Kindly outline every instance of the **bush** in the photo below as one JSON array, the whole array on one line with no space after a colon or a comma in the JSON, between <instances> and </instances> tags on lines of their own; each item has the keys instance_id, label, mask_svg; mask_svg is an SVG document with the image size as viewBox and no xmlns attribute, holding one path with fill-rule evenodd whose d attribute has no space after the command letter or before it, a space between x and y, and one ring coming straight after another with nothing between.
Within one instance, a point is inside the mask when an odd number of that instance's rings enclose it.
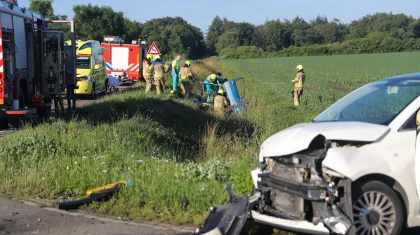
<instances>
[{"instance_id":1,"label":"bush","mask_svg":"<svg viewBox=\"0 0 420 235\"><path fill-rule=\"evenodd\" d=\"M380 53L411 51L420 50L420 39L408 39L404 40L397 38L387 37L383 38L373 37L367 38L353 39L342 42L338 42L330 44L318 45L320 44L299 47L297 46L291 46L280 51L274 52L264 51L260 48L253 46L240 46L242 47L224 49L221 53L222 57L230 59L243 59L260 58L283 57L308 56L336 55L355 54Z\"/></svg>"},{"instance_id":2,"label":"bush","mask_svg":"<svg viewBox=\"0 0 420 235\"><path fill-rule=\"evenodd\" d=\"M239 59L258 58L265 57L264 54L263 50L255 46L239 46L241 47L234 48L230 48L222 50L221 55L225 57L225 58L234 59Z\"/></svg>"}]
</instances>

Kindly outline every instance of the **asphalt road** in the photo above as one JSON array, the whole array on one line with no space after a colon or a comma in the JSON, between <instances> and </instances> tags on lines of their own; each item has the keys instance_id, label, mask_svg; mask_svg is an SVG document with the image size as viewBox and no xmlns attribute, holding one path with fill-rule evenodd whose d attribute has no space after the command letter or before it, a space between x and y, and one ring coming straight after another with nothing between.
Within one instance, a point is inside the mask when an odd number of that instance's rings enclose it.
<instances>
[{"instance_id":1,"label":"asphalt road","mask_svg":"<svg viewBox=\"0 0 420 235\"><path fill-rule=\"evenodd\" d=\"M148 223L144 224L138 224L130 222L125 222L117 219L100 217L81 213L72 213L49 208L44 208L32 203L26 203L5 199L0 199L0 234L27 235L37 234L48 235L125 235L129 235L133 234L142 235L191 234L194 229L185 227L181 228L167 225L155 224Z\"/></svg>"}]
</instances>

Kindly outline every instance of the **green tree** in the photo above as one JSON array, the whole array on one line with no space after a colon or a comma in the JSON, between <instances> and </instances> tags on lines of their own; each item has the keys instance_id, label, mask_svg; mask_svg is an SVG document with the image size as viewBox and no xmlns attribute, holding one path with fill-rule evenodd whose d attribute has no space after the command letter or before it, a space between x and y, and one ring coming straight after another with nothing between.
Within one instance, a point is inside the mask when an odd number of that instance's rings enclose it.
<instances>
[{"instance_id":1,"label":"green tree","mask_svg":"<svg viewBox=\"0 0 420 235\"><path fill-rule=\"evenodd\" d=\"M206 41L206 46L210 53L214 54L216 51L216 44L220 36L222 36L225 31L224 21L218 16L216 16L209 27L207 34Z\"/></svg>"},{"instance_id":2,"label":"green tree","mask_svg":"<svg viewBox=\"0 0 420 235\"><path fill-rule=\"evenodd\" d=\"M30 3L29 9L40 14L44 17L49 19L53 19L55 18L54 11L52 4L53 4L53 0L32 0Z\"/></svg>"},{"instance_id":3,"label":"green tree","mask_svg":"<svg viewBox=\"0 0 420 235\"><path fill-rule=\"evenodd\" d=\"M76 34L78 39L83 39L87 40L89 39L98 40L102 40L105 35L124 36L125 32L125 19L122 12L114 12L111 7L105 7L93 6L90 4L86 5L75 5L73 9L75 14L73 19L77 22L76 29Z\"/></svg>"},{"instance_id":4,"label":"green tree","mask_svg":"<svg viewBox=\"0 0 420 235\"><path fill-rule=\"evenodd\" d=\"M141 39L142 26L139 22L135 21L132 21L127 18L125 18L124 21L124 34L121 36L124 38L125 42L130 43L134 40Z\"/></svg>"},{"instance_id":5,"label":"green tree","mask_svg":"<svg viewBox=\"0 0 420 235\"><path fill-rule=\"evenodd\" d=\"M160 51L167 57L172 57L177 54L183 54L191 58L196 58L202 56L205 52L205 47L203 35L199 28L191 25L180 17L173 18L169 17L164 18L154 19L147 22L142 25L142 36L150 43L154 41L158 44Z\"/></svg>"},{"instance_id":6,"label":"green tree","mask_svg":"<svg viewBox=\"0 0 420 235\"><path fill-rule=\"evenodd\" d=\"M266 50L271 51L278 51L285 48L289 47L291 44L291 37L292 33L291 29L290 24L289 22L282 22L279 20L271 21L269 21L264 24L264 27L266 31L266 36L268 41L268 45L266 49Z\"/></svg>"},{"instance_id":7,"label":"green tree","mask_svg":"<svg viewBox=\"0 0 420 235\"><path fill-rule=\"evenodd\" d=\"M216 52L220 55L222 51L226 49L232 49L237 47L240 46L240 42L238 33L233 31L227 31L219 38L216 44Z\"/></svg>"}]
</instances>

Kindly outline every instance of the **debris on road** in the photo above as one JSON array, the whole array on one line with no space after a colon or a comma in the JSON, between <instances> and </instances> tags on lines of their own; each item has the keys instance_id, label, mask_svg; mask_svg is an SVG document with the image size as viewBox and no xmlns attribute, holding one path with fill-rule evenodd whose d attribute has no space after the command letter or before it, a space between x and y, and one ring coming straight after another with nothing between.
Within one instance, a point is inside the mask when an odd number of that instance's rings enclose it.
<instances>
[{"instance_id":1,"label":"debris on road","mask_svg":"<svg viewBox=\"0 0 420 235\"><path fill-rule=\"evenodd\" d=\"M102 186L97 188L91 189L86 191L86 197L85 197L81 199L72 201L56 202L53 203L52 206L59 209L66 210L73 210L79 208L80 206L87 205L93 202L94 201L101 201L106 200L108 199L122 188L122 186L131 186L131 180L120 180L120 181L110 184Z\"/></svg>"}]
</instances>

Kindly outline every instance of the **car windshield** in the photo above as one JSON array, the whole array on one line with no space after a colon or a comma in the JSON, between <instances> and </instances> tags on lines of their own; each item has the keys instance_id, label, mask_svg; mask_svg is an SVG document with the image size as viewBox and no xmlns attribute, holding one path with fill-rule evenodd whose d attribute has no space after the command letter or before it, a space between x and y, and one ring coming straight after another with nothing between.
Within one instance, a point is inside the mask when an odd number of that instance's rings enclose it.
<instances>
[{"instance_id":1,"label":"car windshield","mask_svg":"<svg viewBox=\"0 0 420 235\"><path fill-rule=\"evenodd\" d=\"M76 63L76 67L80 69L90 69L91 62L90 57L86 56L80 56L78 57L77 58Z\"/></svg>"},{"instance_id":2,"label":"car windshield","mask_svg":"<svg viewBox=\"0 0 420 235\"><path fill-rule=\"evenodd\" d=\"M420 80L389 79L372 83L360 88L346 96L331 106L314 119L314 122L343 121L357 121L383 125L387 125L409 104L420 95Z\"/></svg>"}]
</instances>

